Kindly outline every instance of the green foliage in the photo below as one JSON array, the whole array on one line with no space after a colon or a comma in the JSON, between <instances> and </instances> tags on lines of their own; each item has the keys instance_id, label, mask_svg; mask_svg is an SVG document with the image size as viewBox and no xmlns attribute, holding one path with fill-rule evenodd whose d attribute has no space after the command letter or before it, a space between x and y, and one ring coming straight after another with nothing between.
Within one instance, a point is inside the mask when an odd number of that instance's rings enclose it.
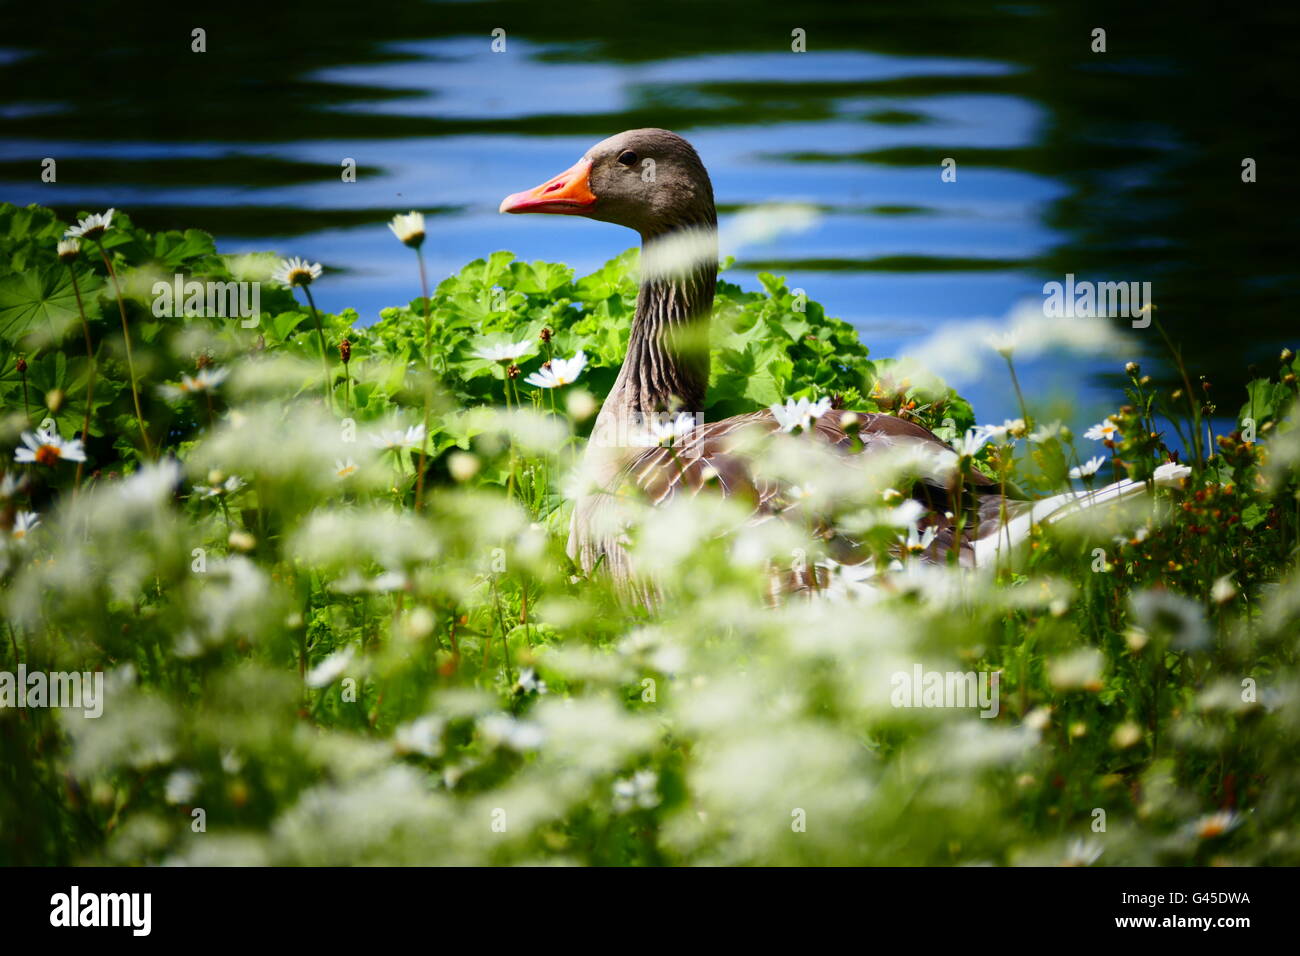
<instances>
[{"instance_id":1,"label":"green foliage","mask_svg":"<svg viewBox=\"0 0 1300 956\"><path fill-rule=\"evenodd\" d=\"M604 575L583 576L566 557L569 477L626 346L637 293L633 252L580 279L568 267L492 254L363 329L352 311L317 318L301 293L266 282L273 256L220 256L201 232L145 234L119 214L103 239L123 294L147 446L139 430L114 284L93 242L75 265L86 311L69 317L53 246L65 228L45 210L0 207L0 283L9 317L0 347L0 436L12 450L47 417L64 439L83 432L88 460L4 465L0 506L0 863L522 863L654 864L1297 863L1300 594L1294 355L1272 377L1253 382L1237 424L1186 477L1132 503L1036 530L1023 550L983 572L919 565L902 544L892 502L906 486L906 467L883 461L842 469L797 435L755 452L805 485L786 522L748 523L746 508L703 496L640 515L627 530L630 550L670 597L652 611L622 602ZM870 359L852 329L765 274L758 292L721 282L713 326L710 418L793 397L840 395L847 407L910 415L953 439L975 420L961 398L894 380L889 361ZM1187 397L1160 396L1135 372L1103 446L1036 422L1011 423L978 458L995 479L1059 493L1083 455L1102 449L1107 472L1147 479L1170 454L1163 428L1187 428ZM25 669L104 674L103 715L5 704L3 674ZM155 314L155 282L262 281L257 322L208 314ZM998 711L899 706L897 676L933 673L1000 673ZM767 607L769 568L816 561L820 599ZM879 559L868 580L835 563L818 526L854 527ZM523 383L544 362L580 351L591 361L577 384L547 391ZM492 343L524 343L519 375L477 353ZM1209 388L1194 411L1210 416Z\"/></svg>"}]
</instances>

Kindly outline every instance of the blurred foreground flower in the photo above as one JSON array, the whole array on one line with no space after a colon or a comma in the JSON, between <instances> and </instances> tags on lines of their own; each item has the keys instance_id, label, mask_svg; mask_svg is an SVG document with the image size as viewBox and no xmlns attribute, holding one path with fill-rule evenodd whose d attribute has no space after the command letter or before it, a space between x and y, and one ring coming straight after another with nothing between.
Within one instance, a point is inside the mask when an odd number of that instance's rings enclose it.
<instances>
[{"instance_id":1,"label":"blurred foreground flower","mask_svg":"<svg viewBox=\"0 0 1300 956\"><path fill-rule=\"evenodd\" d=\"M26 538L28 533L41 523L37 512L21 511L15 515L14 524L10 534L14 539L20 541Z\"/></svg>"},{"instance_id":2,"label":"blurred foreground flower","mask_svg":"<svg viewBox=\"0 0 1300 956\"><path fill-rule=\"evenodd\" d=\"M533 346L529 340L515 343L498 343L482 346L476 349L474 354L483 360L507 364L512 363L530 352Z\"/></svg>"},{"instance_id":3,"label":"blurred foreground flower","mask_svg":"<svg viewBox=\"0 0 1300 956\"><path fill-rule=\"evenodd\" d=\"M412 211L406 214L396 214L387 226L391 232L405 245L412 248L418 248L423 242L425 238L425 220L422 212Z\"/></svg>"},{"instance_id":4,"label":"blurred foreground flower","mask_svg":"<svg viewBox=\"0 0 1300 956\"><path fill-rule=\"evenodd\" d=\"M831 409L831 398L824 397L812 403L806 397L796 400L788 400L783 404L776 404L769 406L769 410L776 420L782 432L791 433L797 428L806 432L811 426L812 421L818 419Z\"/></svg>"},{"instance_id":5,"label":"blurred foreground flower","mask_svg":"<svg viewBox=\"0 0 1300 956\"><path fill-rule=\"evenodd\" d=\"M1076 479L1094 476L1104 463L1104 458L1095 456L1085 463L1070 469L1069 476Z\"/></svg>"},{"instance_id":6,"label":"blurred foreground flower","mask_svg":"<svg viewBox=\"0 0 1300 956\"><path fill-rule=\"evenodd\" d=\"M81 462L86 460L81 439L74 439L65 441L54 430L38 430L34 432L25 432L22 436L23 447L19 447L15 453L15 461L19 463L33 463L52 467L61 460L65 460Z\"/></svg>"}]
</instances>

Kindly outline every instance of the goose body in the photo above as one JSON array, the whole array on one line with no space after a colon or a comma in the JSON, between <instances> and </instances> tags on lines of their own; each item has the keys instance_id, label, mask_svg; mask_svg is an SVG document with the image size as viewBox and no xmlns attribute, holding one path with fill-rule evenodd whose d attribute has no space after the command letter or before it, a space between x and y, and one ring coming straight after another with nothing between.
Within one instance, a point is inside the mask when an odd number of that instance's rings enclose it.
<instances>
[{"instance_id":1,"label":"goose body","mask_svg":"<svg viewBox=\"0 0 1300 956\"><path fill-rule=\"evenodd\" d=\"M576 501L568 545L569 555L588 573L602 565L624 584L636 578L623 544L629 501L652 507L705 489L749 503L755 521L783 512L788 488L757 473L740 437L781 430L772 411L762 410L714 422L700 421L709 374L708 324L714 297L717 271L716 212L710 178L696 151L685 139L669 131L654 128L625 131L592 146L575 165L533 189L511 195L501 202L500 212L576 215L631 227L642 236L642 276L627 356L598 416L583 460L587 491ZM923 557L936 562L955 547L963 565L983 560L1012 538L999 534L1030 510L1032 503L1003 497L996 482L974 471L955 494L950 470L919 479L911 493L925 508L919 527L936 531ZM892 415L832 410L813 421L809 435L842 455L843 468L860 466L865 457L899 447L956 461L950 446L920 425ZM700 422L672 447L644 447L631 438L646 431L648 423L686 412ZM961 539L954 542L958 513L966 514ZM1077 501L1068 494L1052 506L1059 510ZM1145 489L1138 482L1115 495L1119 497ZM1048 512L1033 505L1032 520L1043 520Z\"/></svg>"}]
</instances>

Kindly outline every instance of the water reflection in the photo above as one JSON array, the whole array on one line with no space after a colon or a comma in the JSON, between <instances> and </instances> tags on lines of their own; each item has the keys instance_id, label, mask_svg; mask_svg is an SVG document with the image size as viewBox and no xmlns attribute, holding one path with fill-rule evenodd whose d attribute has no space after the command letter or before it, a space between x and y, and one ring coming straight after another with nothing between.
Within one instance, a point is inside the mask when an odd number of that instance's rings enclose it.
<instances>
[{"instance_id":1,"label":"water reflection","mask_svg":"<svg viewBox=\"0 0 1300 956\"><path fill-rule=\"evenodd\" d=\"M723 222L760 203L803 203L819 211L814 226L740 249L731 279L751 287L758 268L780 272L859 328L877 354L897 354L945 322L997 318L1067 272L1096 279L1151 280L1163 315L1193 362L1226 391L1247 362L1271 353L1288 333L1299 289L1286 238L1300 208L1287 168L1297 93L1285 64L1294 64L1298 11L1242 8L1211 25L1187 4L1008 5L982 9L959 2L785 5L745 3L567 4L563 13L524 2L267 7L238 0L195 16L155 1L136 4L129 22L107 8L89 7L64 26L32 6L7 14L6 49L0 59L0 198L46 203L65 213L115 204L149 227L205 227L229 252L273 247L347 269L319 287L323 305L356 307L365 318L416 293L384 224L390 213L418 207L431 216L428 250L435 275L500 247L589 270L634 242L631 235L597 224L497 217L499 198L568 166L590 143L620 129L651 124L691 137L711 168ZM1073 391L1081 370L1045 359L1026 371L1027 387ZM1005 382L963 382L987 419L1012 411ZM1238 169L1244 155L1260 162L1260 182L1242 185ZM38 160L58 158L59 183L40 184ZM337 172L344 156L358 161L358 182L343 184ZM1105 368L1154 347L1154 337L1132 333L1132 351ZM794 27L808 31L808 54L788 52ZM205 27L209 52L190 53L190 30ZM1091 30L1106 27L1108 53L1089 52ZM940 181L939 160L957 159L957 182ZM490 33L505 28L507 52L490 53Z\"/></svg>"}]
</instances>

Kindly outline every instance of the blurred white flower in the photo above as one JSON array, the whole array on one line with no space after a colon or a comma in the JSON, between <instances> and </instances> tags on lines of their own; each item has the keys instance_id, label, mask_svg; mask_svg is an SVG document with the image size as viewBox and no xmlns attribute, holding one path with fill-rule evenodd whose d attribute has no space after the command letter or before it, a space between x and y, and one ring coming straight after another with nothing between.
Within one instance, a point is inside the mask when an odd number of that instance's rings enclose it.
<instances>
[{"instance_id":1,"label":"blurred white flower","mask_svg":"<svg viewBox=\"0 0 1300 956\"><path fill-rule=\"evenodd\" d=\"M533 668L524 668L520 673L516 686L517 688L525 693L534 693L543 694L547 693L547 686L545 681L540 679Z\"/></svg>"},{"instance_id":2,"label":"blurred white flower","mask_svg":"<svg viewBox=\"0 0 1300 956\"><path fill-rule=\"evenodd\" d=\"M168 777L165 784L165 798L169 804L180 805L188 804L197 794L200 781L199 775L192 770L184 769L179 769L172 772Z\"/></svg>"},{"instance_id":3,"label":"blurred white flower","mask_svg":"<svg viewBox=\"0 0 1300 956\"><path fill-rule=\"evenodd\" d=\"M328 686L344 674L355 658L355 649L350 645L325 658L308 672L305 679L307 686L314 688L320 688Z\"/></svg>"},{"instance_id":4,"label":"blurred white flower","mask_svg":"<svg viewBox=\"0 0 1300 956\"><path fill-rule=\"evenodd\" d=\"M1002 441L1009 437L1013 440L1024 435L1025 423L1023 419L1008 420L1001 425L987 425L977 426L976 431L982 435L986 441Z\"/></svg>"},{"instance_id":5,"label":"blurred white flower","mask_svg":"<svg viewBox=\"0 0 1300 956\"><path fill-rule=\"evenodd\" d=\"M812 426L812 421L821 418L831 407L831 400L826 396L815 402L811 402L806 397L795 400L788 400L783 404L776 404L769 406L769 410L776 420L782 432L791 433L797 428L805 432Z\"/></svg>"},{"instance_id":6,"label":"blurred white flower","mask_svg":"<svg viewBox=\"0 0 1300 956\"><path fill-rule=\"evenodd\" d=\"M1104 458L1095 456L1088 461L1069 470L1069 476L1076 479L1094 476L1104 463Z\"/></svg>"},{"instance_id":7,"label":"blurred white flower","mask_svg":"<svg viewBox=\"0 0 1300 956\"><path fill-rule=\"evenodd\" d=\"M994 354L1007 355L1013 352L1018 359L1030 359L1057 350L1081 354L1117 354L1126 347L1127 340L1110 322L1103 320L1062 321L1044 316L1041 301L1028 300L1015 308L1009 318L1004 320L961 320L941 324L927 337L900 357L899 364L927 369L953 383L974 381L981 376Z\"/></svg>"},{"instance_id":8,"label":"blurred white flower","mask_svg":"<svg viewBox=\"0 0 1300 956\"><path fill-rule=\"evenodd\" d=\"M419 447L424 442L425 434L424 424L409 426L405 431L399 429L380 432L369 436L371 443L384 451Z\"/></svg>"},{"instance_id":9,"label":"blurred white flower","mask_svg":"<svg viewBox=\"0 0 1300 956\"><path fill-rule=\"evenodd\" d=\"M1166 635L1176 649L1189 651L1201 649L1210 644L1211 634L1198 602L1165 589L1152 589L1133 593L1130 598L1130 609L1139 626L1149 633Z\"/></svg>"},{"instance_id":10,"label":"blurred white flower","mask_svg":"<svg viewBox=\"0 0 1300 956\"><path fill-rule=\"evenodd\" d=\"M354 474L359 468L350 456L346 461L340 460L336 460L335 465L337 477L342 480L347 478Z\"/></svg>"},{"instance_id":11,"label":"blurred white flower","mask_svg":"<svg viewBox=\"0 0 1300 956\"><path fill-rule=\"evenodd\" d=\"M37 512L27 511L20 511L16 513L11 533L12 538L19 541L25 539L28 533L41 523Z\"/></svg>"},{"instance_id":12,"label":"blurred white flower","mask_svg":"<svg viewBox=\"0 0 1300 956\"><path fill-rule=\"evenodd\" d=\"M553 388L570 384L577 380L587 364L587 359L584 351L579 350L572 359L552 359L536 372L526 377L525 382L541 388Z\"/></svg>"},{"instance_id":13,"label":"blurred white flower","mask_svg":"<svg viewBox=\"0 0 1300 956\"><path fill-rule=\"evenodd\" d=\"M1233 811L1220 811L1200 818L1192 824L1192 829L1196 836L1203 840L1214 839L1227 833L1241 825L1242 821L1239 815Z\"/></svg>"},{"instance_id":14,"label":"blurred white flower","mask_svg":"<svg viewBox=\"0 0 1300 956\"><path fill-rule=\"evenodd\" d=\"M1237 588L1233 582L1230 574L1216 578L1211 590L1211 599L1217 604L1224 604L1232 600L1237 595Z\"/></svg>"},{"instance_id":15,"label":"blurred white flower","mask_svg":"<svg viewBox=\"0 0 1300 956\"><path fill-rule=\"evenodd\" d=\"M156 463L145 465L119 483L114 489L120 504L128 509L153 509L174 493L181 477L181 467L175 459L167 458Z\"/></svg>"},{"instance_id":16,"label":"blurred white flower","mask_svg":"<svg viewBox=\"0 0 1300 956\"><path fill-rule=\"evenodd\" d=\"M1173 462L1167 462L1154 469L1153 479L1157 484L1167 485L1179 482L1192 474L1189 466Z\"/></svg>"},{"instance_id":17,"label":"blurred white flower","mask_svg":"<svg viewBox=\"0 0 1300 956\"><path fill-rule=\"evenodd\" d=\"M963 436L953 439L950 444L960 458L971 458L981 449L988 439L988 434L979 429L970 429Z\"/></svg>"},{"instance_id":18,"label":"blurred white flower","mask_svg":"<svg viewBox=\"0 0 1300 956\"><path fill-rule=\"evenodd\" d=\"M1090 866L1104 853L1104 848L1099 842L1076 839L1068 846L1065 856L1061 862L1061 866L1074 867Z\"/></svg>"},{"instance_id":19,"label":"blurred white flower","mask_svg":"<svg viewBox=\"0 0 1300 956\"><path fill-rule=\"evenodd\" d=\"M322 266L318 263L309 263L305 260L298 257L282 260L279 266L271 274L272 279L288 287L309 285L322 274Z\"/></svg>"},{"instance_id":20,"label":"blurred white flower","mask_svg":"<svg viewBox=\"0 0 1300 956\"><path fill-rule=\"evenodd\" d=\"M638 446L672 445L696 427L696 417L690 413L682 412L670 420L655 420L648 422L644 430L632 436L631 443Z\"/></svg>"},{"instance_id":21,"label":"blurred white flower","mask_svg":"<svg viewBox=\"0 0 1300 956\"><path fill-rule=\"evenodd\" d=\"M183 374L180 383L176 384L167 383L159 386L159 391L164 397L174 400L192 394L215 390L229 375L229 369L204 368L195 376Z\"/></svg>"},{"instance_id":22,"label":"blurred white flower","mask_svg":"<svg viewBox=\"0 0 1300 956\"><path fill-rule=\"evenodd\" d=\"M422 212L412 211L406 214L396 214L387 226L391 232L404 244L412 248L418 248L425 239L425 220Z\"/></svg>"},{"instance_id":23,"label":"blurred white flower","mask_svg":"<svg viewBox=\"0 0 1300 956\"><path fill-rule=\"evenodd\" d=\"M407 576L398 571L387 571L371 577L366 576L354 570L328 584L329 589L337 593L346 594L369 593L386 593L406 589L410 583Z\"/></svg>"},{"instance_id":24,"label":"blurred white flower","mask_svg":"<svg viewBox=\"0 0 1300 956\"><path fill-rule=\"evenodd\" d=\"M530 721L522 721L505 714L491 714L479 720L478 727L486 741L495 746L503 745L518 751L530 751L539 749L545 740L545 733L541 725Z\"/></svg>"},{"instance_id":25,"label":"blurred white flower","mask_svg":"<svg viewBox=\"0 0 1300 956\"><path fill-rule=\"evenodd\" d=\"M1020 343L1020 336L1014 331L992 334L986 337L986 344L1000 355L1009 358Z\"/></svg>"},{"instance_id":26,"label":"blurred white flower","mask_svg":"<svg viewBox=\"0 0 1300 956\"><path fill-rule=\"evenodd\" d=\"M443 753L442 736L445 722L438 716L426 715L402 724L394 729L393 742L395 750L400 754L415 753L430 757L438 757Z\"/></svg>"},{"instance_id":27,"label":"blurred white flower","mask_svg":"<svg viewBox=\"0 0 1300 956\"><path fill-rule=\"evenodd\" d=\"M632 777L618 780L613 785L615 811L621 813L635 808L652 809L661 802L657 791L658 775L649 769L636 772Z\"/></svg>"},{"instance_id":28,"label":"blurred white flower","mask_svg":"<svg viewBox=\"0 0 1300 956\"><path fill-rule=\"evenodd\" d=\"M223 480L215 481L210 485L194 485L194 491L203 498L210 498L233 494L245 486L245 481L237 475L230 475Z\"/></svg>"},{"instance_id":29,"label":"blurred white flower","mask_svg":"<svg viewBox=\"0 0 1300 956\"><path fill-rule=\"evenodd\" d=\"M80 243L78 239L74 238L66 238L57 241L56 254L61 262L66 263L76 259L80 251Z\"/></svg>"},{"instance_id":30,"label":"blurred white flower","mask_svg":"<svg viewBox=\"0 0 1300 956\"><path fill-rule=\"evenodd\" d=\"M910 555L919 555L925 552L931 545L937 536L937 529L933 527L928 528L922 533L918 532L918 528L914 524L908 528L904 548Z\"/></svg>"},{"instance_id":31,"label":"blurred white flower","mask_svg":"<svg viewBox=\"0 0 1300 956\"><path fill-rule=\"evenodd\" d=\"M1061 422L1057 421L1049 423L1042 424L1027 436L1031 442L1041 444L1058 437L1062 434L1064 427Z\"/></svg>"},{"instance_id":32,"label":"blurred white flower","mask_svg":"<svg viewBox=\"0 0 1300 956\"><path fill-rule=\"evenodd\" d=\"M0 478L0 499L7 501L25 489L27 483L25 475L9 471Z\"/></svg>"},{"instance_id":33,"label":"blurred white flower","mask_svg":"<svg viewBox=\"0 0 1300 956\"><path fill-rule=\"evenodd\" d=\"M479 347L474 354L481 359L506 364L513 363L533 349L532 341L526 340L515 343L496 343Z\"/></svg>"},{"instance_id":34,"label":"blurred white flower","mask_svg":"<svg viewBox=\"0 0 1300 956\"><path fill-rule=\"evenodd\" d=\"M14 460L19 463L33 463L51 467L62 460L84 462L86 458L81 439L63 440L53 429L22 433L23 446L16 450Z\"/></svg>"}]
</instances>

